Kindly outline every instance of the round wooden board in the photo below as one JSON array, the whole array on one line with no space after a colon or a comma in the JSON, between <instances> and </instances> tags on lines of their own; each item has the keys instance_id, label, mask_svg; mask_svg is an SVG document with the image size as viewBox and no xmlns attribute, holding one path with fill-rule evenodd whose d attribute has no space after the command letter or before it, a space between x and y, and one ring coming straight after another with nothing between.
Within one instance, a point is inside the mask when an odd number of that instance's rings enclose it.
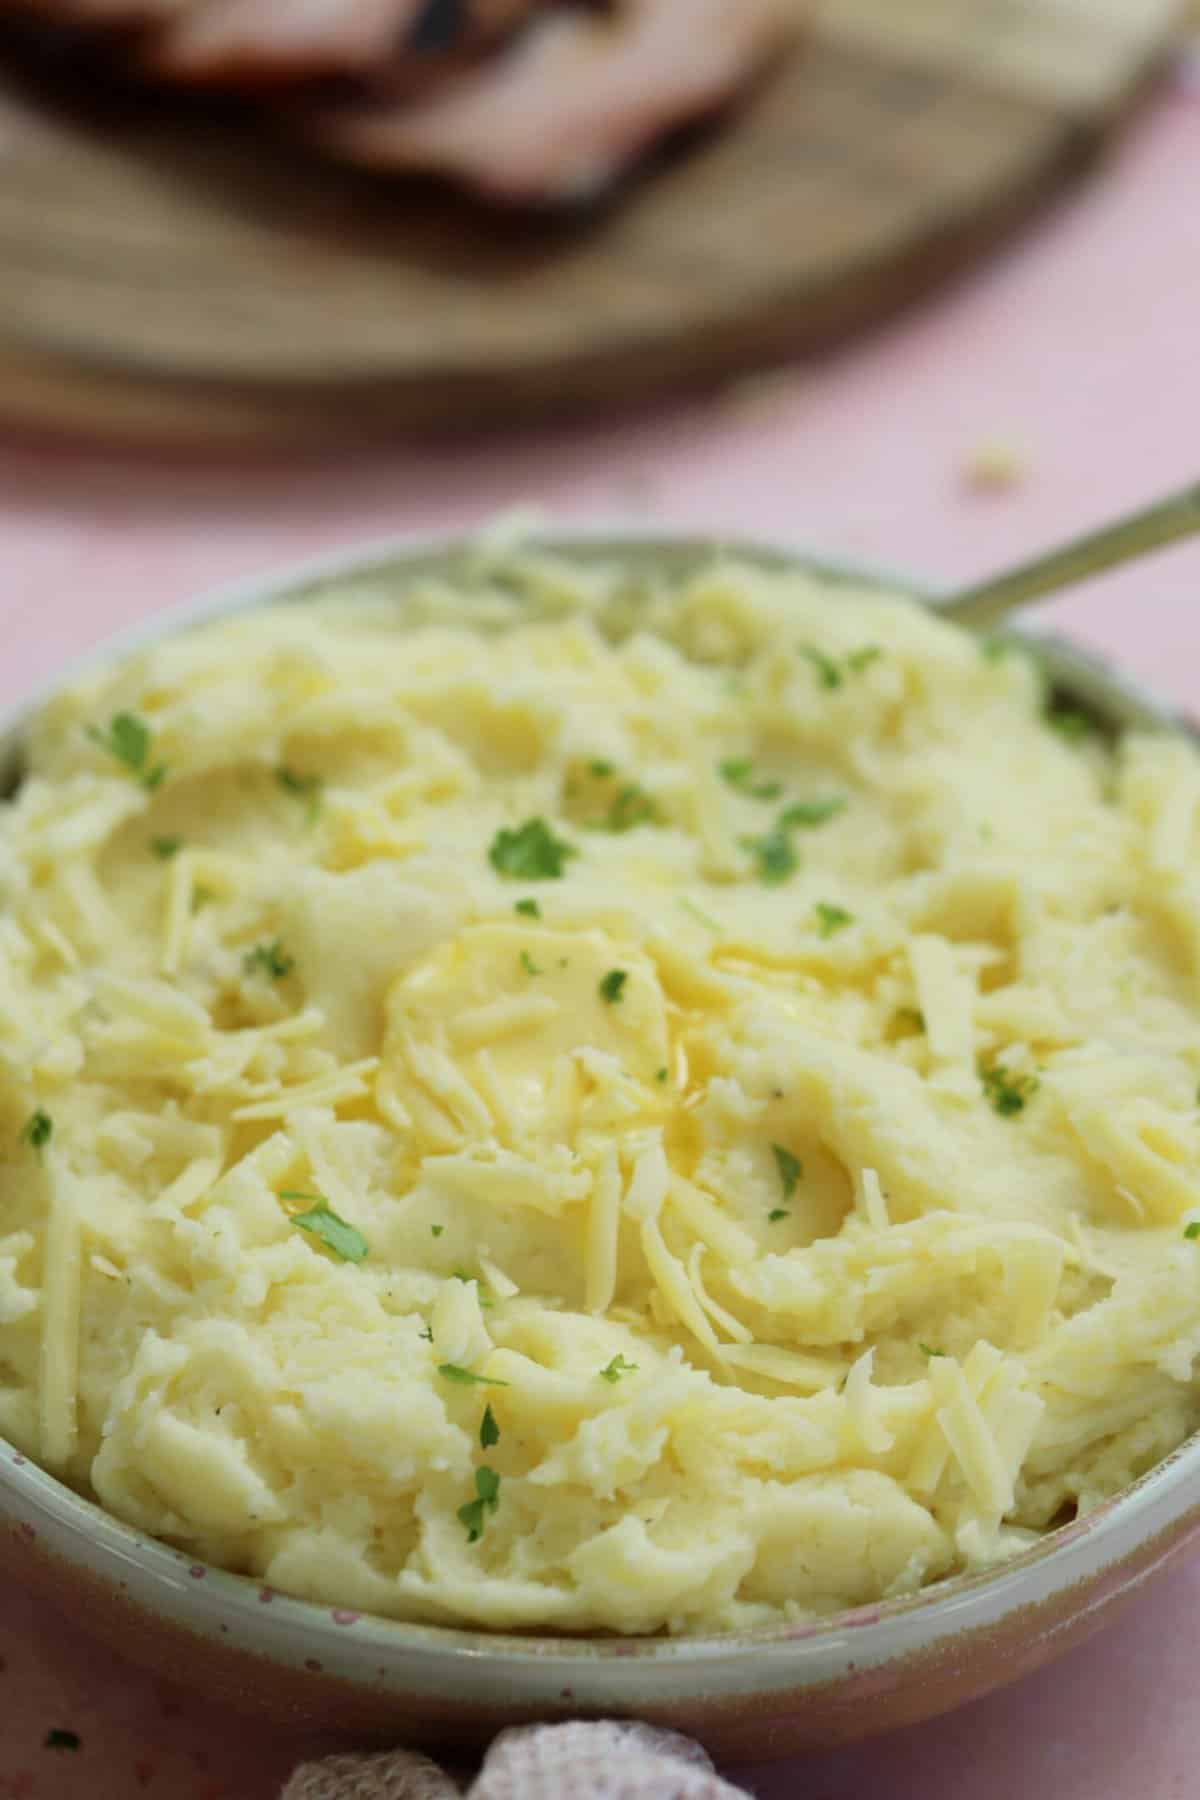
<instances>
[{"instance_id":1,"label":"round wooden board","mask_svg":"<svg viewBox=\"0 0 1200 1800\"><path fill-rule=\"evenodd\" d=\"M197 444L273 443L488 426L640 401L671 388L720 378L841 333L919 291L1025 214L1114 129L1169 49L1184 0L815 0L812 26L802 47L734 122L683 145L599 216L555 222L499 217L434 186L372 182L270 142L224 112L116 107L110 98L62 95L11 62L0 87L0 413L28 424Z\"/></svg>"}]
</instances>

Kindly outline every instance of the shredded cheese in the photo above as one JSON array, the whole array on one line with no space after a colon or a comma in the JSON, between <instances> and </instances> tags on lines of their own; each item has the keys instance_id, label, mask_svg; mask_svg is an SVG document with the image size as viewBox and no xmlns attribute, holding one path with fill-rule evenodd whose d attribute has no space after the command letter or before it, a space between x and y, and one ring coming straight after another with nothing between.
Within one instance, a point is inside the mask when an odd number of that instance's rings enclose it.
<instances>
[{"instance_id":1,"label":"shredded cheese","mask_svg":"<svg viewBox=\"0 0 1200 1800\"><path fill-rule=\"evenodd\" d=\"M1039 680L1018 651L998 657L917 606L723 558L643 581L616 560L577 561L493 544L446 575L362 581L163 643L70 685L31 726L23 783L0 811L0 1430L121 1518L289 1593L399 1618L521 1631L730 1632L837 1611L1004 1559L1072 1506L1098 1505L1200 1424L1200 1243L1186 1234L1200 1212L1200 759L1181 739L1133 735L1118 746L1047 719Z\"/></svg>"}]
</instances>

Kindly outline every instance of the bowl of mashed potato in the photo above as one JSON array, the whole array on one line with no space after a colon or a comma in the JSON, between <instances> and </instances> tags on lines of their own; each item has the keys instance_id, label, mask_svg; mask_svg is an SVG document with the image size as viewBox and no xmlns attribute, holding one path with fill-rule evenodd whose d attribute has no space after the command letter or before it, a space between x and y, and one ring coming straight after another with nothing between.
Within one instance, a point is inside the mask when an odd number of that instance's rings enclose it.
<instances>
[{"instance_id":1,"label":"bowl of mashed potato","mask_svg":"<svg viewBox=\"0 0 1200 1800\"><path fill-rule=\"evenodd\" d=\"M8 723L0 820L0 1547L16 1568L167 1672L258 1705L423 1740L479 1736L521 1718L616 1713L682 1726L728 1754L757 1755L915 1720L1034 1667L1096 1625L1200 1524L1194 1366L1200 1346L1200 761L1185 729L1110 673L1060 645L970 637L904 591L777 553L678 540L491 540L356 556L234 593L93 658Z\"/></svg>"}]
</instances>

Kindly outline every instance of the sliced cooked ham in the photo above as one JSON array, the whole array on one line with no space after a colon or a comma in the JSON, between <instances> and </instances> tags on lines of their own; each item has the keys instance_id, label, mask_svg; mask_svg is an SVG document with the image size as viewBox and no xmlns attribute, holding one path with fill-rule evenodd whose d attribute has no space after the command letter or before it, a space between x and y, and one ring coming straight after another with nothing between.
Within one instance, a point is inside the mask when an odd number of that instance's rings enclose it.
<instances>
[{"instance_id":1,"label":"sliced cooked ham","mask_svg":"<svg viewBox=\"0 0 1200 1800\"><path fill-rule=\"evenodd\" d=\"M361 106L323 115L316 126L322 139L346 158L383 170L422 170L444 173L492 197L513 203L550 204L590 196L610 185L654 143L680 124L716 109L756 74L797 25L804 0L624 0L611 18L572 10L551 11L503 54L428 100L401 105Z\"/></svg>"},{"instance_id":2,"label":"sliced cooked ham","mask_svg":"<svg viewBox=\"0 0 1200 1800\"><path fill-rule=\"evenodd\" d=\"M205 0L204 4L189 7L175 26L168 25L149 52L149 65L160 73L208 81L276 80L319 71L366 69L394 54L422 9L423 0Z\"/></svg>"},{"instance_id":3,"label":"sliced cooked ham","mask_svg":"<svg viewBox=\"0 0 1200 1800\"><path fill-rule=\"evenodd\" d=\"M533 9L538 0L352 0L207 0L189 7L177 25L167 27L151 46L147 59L151 68L161 75L203 84L273 85L333 74L355 75L367 80L391 66L399 80L411 64L422 66L477 41L485 41Z\"/></svg>"}]
</instances>

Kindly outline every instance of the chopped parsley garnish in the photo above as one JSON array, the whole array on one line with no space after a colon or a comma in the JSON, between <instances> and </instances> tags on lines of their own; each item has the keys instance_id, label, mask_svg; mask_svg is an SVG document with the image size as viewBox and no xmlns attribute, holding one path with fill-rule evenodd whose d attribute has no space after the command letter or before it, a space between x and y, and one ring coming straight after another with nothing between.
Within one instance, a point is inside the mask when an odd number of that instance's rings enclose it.
<instances>
[{"instance_id":1,"label":"chopped parsley garnish","mask_svg":"<svg viewBox=\"0 0 1200 1800\"><path fill-rule=\"evenodd\" d=\"M431 1232L434 1238L438 1238L443 1234L445 1229L444 1225L434 1223L431 1227Z\"/></svg>"},{"instance_id":2,"label":"chopped parsley garnish","mask_svg":"<svg viewBox=\"0 0 1200 1800\"><path fill-rule=\"evenodd\" d=\"M827 822L839 814L847 805L846 797L832 797L824 800L794 803L780 815L777 829L784 830L799 828L815 828Z\"/></svg>"},{"instance_id":3,"label":"chopped parsley garnish","mask_svg":"<svg viewBox=\"0 0 1200 1800\"><path fill-rule=\"evenodd\" d=\"M48 1750L76 1752L82 1747L82 1740L75 1732L60 1728L53 1728L47 1732L42 1746Z\"/></svg>"},{"instance_id":4,"label":"chopped parsley garnish","mask_svg":"<svg viewBox=\"0 0 1200 1800\"><path fill-rule=\"evenodd\" d=\"M284 952L281 940L277 938L271 942L258 944L243 957L243 967L248 974L260 970L272 979L281 980L294 968L294 958Z\"/></svg>"},{"instance_id":5,"label":"chopped parsley garnish","mask_svg":"<svg viewBox=\"0 0 1200 1800\"><path fill-rule=\"evenodd\" d=\"M897 1010L895 1017L895 1024L898 1029L902 1029L907 1035L922 1034L926 1031L926 1022L923 1012L916 1008L904 1007Z\"/></svg>"},{"instance_id":6,"label":"chopped parsley garnish","mask_svg":"<svg viewBox=\"0 0 1200 1800\"><path fill-rule=\"evenodd\" d=\"M668 1069L665 1066L656 1072L655 1080L659 1083L666 1083L668 1076Z\"/></svg>"},{"instance_id":7,"label":"chopped parsley garnish","mask_svg":"<svg viewBox=\"0 0 1200 1800\"><path fill-rule=\"evenodd\" d=\"M883 655L882 647L874 644L868 644L850 653L847 657L846 661L848 669L853 673L862 673Z\"/></svg>"},{"instance_id":8,"label":"chopped parsley garnish","mask_svg":"<svg viewBox=\"0 0 1200 1800\"><path fill-rule=\"evenodd\" d=\"M19 1141L29 1145L40 1157L42 1151L51 1138L53 1131L53 1120L45 1110L38 1108L28 1118L19 1135Z\"/></svg>"},{"instance_id":9,"label":"chopped parsley garnish","mask_svg":"<svg viewBox=\"0 0 1200 1800\"><path fill-rule=\"evenodd\" d=\"M191 910L193 914L197 913L206 905L212 902L216 897L214 890L200 883L193 890L191 900Z\"/></svg>"},{"instance_id":10,"label":"chopped parsley garnish","mask_svg":"<svg viewBox=\"0 0 1200 1800\"><path fill-rule=\"evenodd\" d=\"M1188 1223L1184 1230L1184 1237L1189 1240L1194 1240L1200 1236L1200 1220L1193 1220Z\"/></svg>"},{"instance_id":11,"label":"chopped parsley garnish","mask_svg":"<svg viewBox=\"0 0 1200 1800\"><path fill-rule=\"evenodd\" d=\"M611 762L601 759L595 759L589 763L588 767L591 774L598 779L604 779L612 776L615 772L615 767Z\"/></svg>"},{"instance_id":12,"label":"chopped parsley garnish","mask_svg":"<svg viewBox=\"0 0 1200 1800\"><path fill-rule=\"evenodd\" d=\"M433 1334L431 1326L427 1325L417 1334L422 1341L433 1342Z\"/></svg>"},{"instance_id":13,"label":"chopped parsley garnish","mask_svg":"<svg viewBox=\"0 0 1200 1800\"><path fill-rule=\"evenodd\" d=\"M946 1354L944 1351L930 1346L922 1342L918 1346L921 1352L928 1358L944 1358Z\"/></svg>"},{"instance_id":14,"label":"chopped parsley garnish","mask_svg":"<svg viewBox=\"0 0 1200 1800\"><path fill-rule=\"evenodd\" d=\"M599 1378L614 1385L620 1380L623 1375L637 1371L640 1366L626 1360L623 1355L617 1354L606 1367L599 1371Z\"/></svg>"},{"instance_id":15,"label":"chopped parsley garnish","mask_svg":"<svg viewBox=\"0 0 1200 1800\"><path fill-rule=\"evenodd\" d=\"M476 1499L459 1508L457 1516L467 1530L469 1543L475 1543L482 1535L488 1511L494 1512L498 1509L501 1477L497 1472L485 1467L480 1467L475 1472Z\"/></svg>"},{"instance_id":16,"label":"chopped parsley garnish","mask_svg":"<svg viewBox=\"0 0 1200 1800\"><path fill-rule=\"evenodd\" d=\"M339 1216L323 1197L284 1190L279 1197L286 1200L313 1200L317 1202L308 1212L292 1215L291 1223L319 1240L342 1260L359 1263L367 1257L369 1249L367 1241L357 1229Z\"/></svg>"},{"instance_id":17,"label":"chopped parsley garnish","mask_svg":"<svg viewBox=\"0 0 1200 1800\"><path fill-rule=\"evenodd\" d=\"M520 960L523 970L531 977L541 975L543 971L540 966L536 964L527 949L520 952Z\"/></svg>"},{"instance_id":18,"label":"chopped parsley garnish","mask_svg":"<svg viewBox=\"0 0 1200 1800\"><path fill-rule=\"evenodd\" d=\"M590 829L607 831L616 834L628 832L641 824L650 822L657 816L653 800L637 784L624 784L616 793L606 815L588 822Z\"/></svg>"},{"instance_id":19,"label":"chopped parsley garnish","mask_svg":"<svg viewBox=\"0 0 1200 1800\"><path fill-rule=\"evenodd\" d=\"M1096 729L1091 719L1081 712L1074 709L1055 707L1046 713L1046 724L1067 742L1073 744L1079 743L1090 737Z\"/></svg>"},{"instance_id":20,"label":"chopped parsley garnish","mask_svg":"<svg viewBox=\"0 0 1200 1800\"><path fill-rule=\"evenodd\" d=\"M480 1427L479 1441L482 1448L486 1450L496 1445L499 1441L501 1433L490 1404L486 1406Z\"/></svg>"},{"instance_id":21,"label":"chopped parsley garnish","mask_svg":"<svg viewBox=\"0 0 1200 1800\"><path fill-rule=\"evenodd\" d=\"M772 1144L771 1149L774 1156L785 1198L791 1199L803 1172L802 1164L789 1150L777 1144Z\"/></svg>"},{"instance_id":22,"label":"chopped parsley garnish","mask_svg":"<svg viewBox=\"0 0 1200 1800\"><path fill-rule=\"evenodd\" d=\"M790 1216L789 1210L782 1208L775 1208L770 1211L768 1215L768 1222L775 1223L780 1221Z\"/></svg>"},{"instance_id":23,"label":"chopped parsley garnish","mask_svg":"<svg viewBox=\"0 0 1200 1800\"><path fill-rule=\"evenodd\" d=\"M729 758L721 761L718 766L719 772L728 785L754 799L765 800L777 799L783 790L783 784L776 780L761 782L754 779L753 763L749 759Z\"/></svg>"},{"instance_id":24,"label":"chopped parsley garnish","mask_svg":"<svg viewBox=\"0 0 1200 1800\"><path fill-rule=\"evenodd\" d=\"M759 877L766 885L779 885L788 880L799 866L799 859L789 835L795 830L816 828L836 816L848 804L843 796L820 800L794 803L780 813L773 828L759 839L742 839L743 846L756 856Z\"/></svg>"},{"instance_id":25,"label":"chopped parsley garnish","mask_svg":"<svg viewBox=\"0 0 1200 1800\"><path fill-rule=\"evenodd\" d=\"M275 771L276 781L285 792L306 801L306 816L309 823L314 822L319 815L324 782L321 776L314 774L301 774L287 766L280 766Z\"/></svg>"},{"instance_id":26,"label":"chopped parsley garnish","mask_svg":"<svg viewBox=\"0 0 1200 1800\"><path fill-rule=\"evenodd\" d=\"M537 900L533 898L525 898L515 903L514 910L519 915L538 919L542 917L541 909Z\"/></svg>"},{"instance_id":27,"label":"chopped parsley garnish","mask_svg":"<svg viewBox=\"0 0 1200 1800\"><path fill-rule=\"evenodd\" d=\"M853 915L838 905L822 902L818 902L815 909L818 933L822 939L829 939L838 932L853 923Z\"/></svg>"},{"instance_id":28,"label":"chopped parsley garnish","mask_svg":"<svg viewBox=\"0 0 1200 1800\"><path fill-rule=\"evenodd\" d=\"M505 1381L480 1375L460 1365L449 1363L444 1363L438 1366L438 1374L450 1381L462 1385L489 1385L505 1387L511 1385Z\"/></svg>"},{"instance_id":29,"label":"chopped parsley garnish","mask_svg":"<svg viewBox=\"0 0 1200 1800\"><path fill-rule=\"evenodd\" d=\"M742 839L743 846L753 853L757 861L759 878L765 885L780 885L788 880L799 866L799 861L786 830L777 826L762 837L755 839Z\"/></svg>"},{"instance_id":30,"label":"chopped parsley garnish","mask_svg":"<svg viewBox=\"0 0 1200 1800\"><path fill-rule=\"evenodd\" d=\"M151 841L151 846L154 853L160 860L166 861L172 859L182 849L184 841L181 836L155 836Z\"/></svg>"},{"instance_id":31,"label":"chopped parsley garnish","mask_svg":"<svg viewBox=\"0 0 1200 1800\"><path fill-rule=\"evenodd\" d=\"M830 657L816 647L808 645L800 647L800 652L812 665L817 675L820 686L826 690L833 690L842 686L843 678L841 671Z\"/></svg>"},{"instance_id":32,"label":"chopped parsley garnish","mask_svg":"<svg viewBox=\"0 0 1200 1800\"><path fill-rule=\"evenodd\" d=\"M151 792L158 787L168 772L166 763L150 763L152 737L149 727L135 715L122 711L113 717L105 731L94 725L87 727L87 736L116 760L121 763Z\"/></svg>"},{"instance_id":33,"label":"chopped parsley garnish","mask_svg":"<svg viewBox=\"0 0 1200 1800\"><path fill-rule=\"evenodd\" d=\"M1012 1074L997 1064L987 1067L980 1063L979 1074L985 1097L997 1114L1003 1117L1015 1116L1023 1110L1027 1102L1037 1090L1039 1084L1036 1076L1028 1074Z\"/></svg>"},{"instance_id":34,"label":"chopped parsley garnish","mask_svg":"<svg viewBox=\"0 0 1200 1800\"><path fill-rule=\"evenodd\" d=\"M598 990L605 1002L611 1005L621 1001L624 987L628 979L628 972L621 969L612 969L599 981Z\"/></svg>"},{"instance_id":35,"label":"chopped parsley garnish","mask_svg":"<svg viewBox=\"0 0 1200 1800\"><path fill-rule=\"evenodd\" d=\"M517 829L503 828L497 832L489 851L489 860L498 873L507 879L534 880L560 879L563 875L565 862L578 853L574 846L556 837L543 818L533 818Z\"/></svg>"}]
</instances>

